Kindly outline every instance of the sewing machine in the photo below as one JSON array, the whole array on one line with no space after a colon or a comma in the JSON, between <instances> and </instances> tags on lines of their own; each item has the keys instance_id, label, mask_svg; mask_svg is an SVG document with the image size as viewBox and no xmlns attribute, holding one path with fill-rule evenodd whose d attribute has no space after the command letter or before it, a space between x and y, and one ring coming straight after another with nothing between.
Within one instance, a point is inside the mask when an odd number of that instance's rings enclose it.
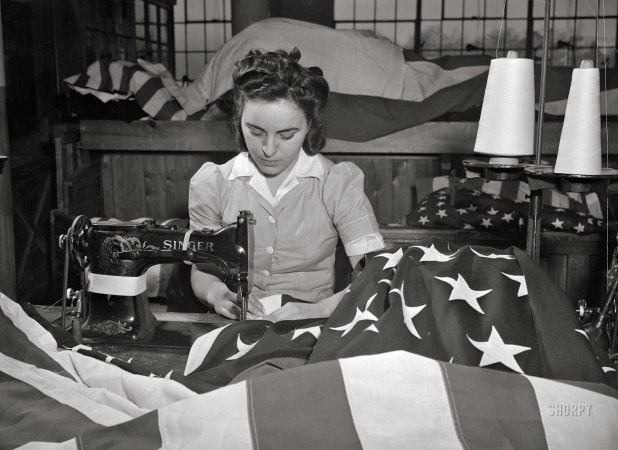
<instances>
[{"instance_id":1,"label":"sewing machine","mask_svg":"<svg viewBox=\"0 0 618 450\"><path fill-rule=\"evenodd\" d=\"M84 337L126 340L140 340L152 334L157 322L149 307L146 291L146 269L157 264L179 263L195 264L199 269L210 273L222 279L230 290L237 293L237 302L241 307L241 321L246 319L248 296L252 289L253 255L254 242L253 233L254 218L249 211L240 211L236 222L218 230L193 231L179 229L175 226L160 225L154 220L137 223L131 222L105 221L93 223L85 216L77 217L66 234L60 237L59 246L65 250L65 272L63 289L62 326L64 326L67 307L71 308L74 335L82 333ZM68 266L70 262L82 272L82 291L68 289ZM81 325L82 313L86 320Z\"/></svg>"}]
</instances>

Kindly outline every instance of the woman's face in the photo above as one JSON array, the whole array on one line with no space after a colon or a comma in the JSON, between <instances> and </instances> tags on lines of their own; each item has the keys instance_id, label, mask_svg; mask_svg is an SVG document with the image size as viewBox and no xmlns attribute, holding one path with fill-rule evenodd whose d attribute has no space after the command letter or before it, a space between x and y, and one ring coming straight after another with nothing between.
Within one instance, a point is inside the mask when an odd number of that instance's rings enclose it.
<instances>
[{"instance_id":1,"label":"woman's face","mask_svg":"<svg viewBox=\"0 0 618 450\"><path fill-rule=\"evenodd\" d=\"M273 176L289 173L299 156L303 142L310 126L304 114L293 101L281 100L276 102L247 101L244 106L241 123L242 130L249 153L252 158L264 175Z\"/></svg>"}]
</instances>

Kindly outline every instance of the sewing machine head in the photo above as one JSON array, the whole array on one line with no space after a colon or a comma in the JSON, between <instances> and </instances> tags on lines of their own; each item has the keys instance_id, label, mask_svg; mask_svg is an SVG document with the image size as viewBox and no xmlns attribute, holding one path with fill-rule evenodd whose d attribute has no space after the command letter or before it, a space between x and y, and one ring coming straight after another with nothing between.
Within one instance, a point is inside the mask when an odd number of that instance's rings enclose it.
<instances>
[{"instance_id":1,"label":"sewing machine head","mask_svg":"<svg viewBox=\"0 0 618 450\"><path fill-rule=\"evenodd\" d=\"M170 263L195 264L202 270L213 274L222 279L230 290L237 293L242 308L241 319L246 319L247 299L252 287L253 255L253 219L250 211L240 211L237 222L220 229L199 231L177 229L177 227L160 225L154 220L137 223L131 222L92 222L84 216L77 217L67 234L61 237L60 244L66 251L67 259L84 272L84 287L90 294L90 302L87 308L88 317L82 328L86 336L117 336L123 338L139 339L149 333L157 323L149 309L146 295L146 270L153 265ZM67 272L65 265L65 281Z\"/></svg>"}]
</instances>

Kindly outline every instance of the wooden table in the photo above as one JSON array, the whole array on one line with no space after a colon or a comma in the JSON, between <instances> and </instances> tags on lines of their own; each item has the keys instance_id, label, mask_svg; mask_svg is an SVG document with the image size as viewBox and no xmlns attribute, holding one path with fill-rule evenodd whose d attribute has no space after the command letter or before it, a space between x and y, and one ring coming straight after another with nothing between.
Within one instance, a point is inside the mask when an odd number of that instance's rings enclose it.
<instances>
[{"instance_id":1,"label":"wooden table","mask_svg":"<svg viewBox=\"0 0 618 450\"><path fill-rule=\"evenodd\" d=\"M167 373L172 370L183 373L191 345L196 339L210 331L234 322L216 314L180 313L172 313L155 311L152 312L158 320L157 328L152 336L140 341L121 341L110 339L92 339L84 338L84 344L103 353L119 358L126 361L132 358L132 362L136 363L151 369L156 373ZM35 305L35 309L47 320L55 325L59 324L61 313L61 306L50 306Z\"/></svg>"}]
</instances>

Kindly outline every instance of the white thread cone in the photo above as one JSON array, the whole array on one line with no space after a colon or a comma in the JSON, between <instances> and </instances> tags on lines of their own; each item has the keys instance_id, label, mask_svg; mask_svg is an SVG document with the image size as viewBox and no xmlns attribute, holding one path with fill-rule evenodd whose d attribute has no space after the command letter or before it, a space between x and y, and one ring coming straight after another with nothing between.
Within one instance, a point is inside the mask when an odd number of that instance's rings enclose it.
<instances>
[{"instance_id":1,"label":"white thread cone","mask_svg":"<svg viewBox=\"0 0 618 450\"><path fill-rule=\"evenodd\" d=\"M517 58L516 52L509 52L509 56L505 58L495 59L491 61L475 145L474 152L507 157L512 157L532 155L534 148L535 93L534 88L534 64L531 59Z\"/></svg>"},{"instance_id":2,"label":"white thread cone","mask_svg":"<svg viewBox=\"0 0 618 450\"><path fill-rule=\"evenodd\" d=\"M602 164L601 137L600 108L600 82L599 69L594 67L586 68L586 65L592 66L592 62L583 61L582 68L574 68L570 89L554 172L568 174L597 175L601 174Z\"/></svg>"}]
</instances>

